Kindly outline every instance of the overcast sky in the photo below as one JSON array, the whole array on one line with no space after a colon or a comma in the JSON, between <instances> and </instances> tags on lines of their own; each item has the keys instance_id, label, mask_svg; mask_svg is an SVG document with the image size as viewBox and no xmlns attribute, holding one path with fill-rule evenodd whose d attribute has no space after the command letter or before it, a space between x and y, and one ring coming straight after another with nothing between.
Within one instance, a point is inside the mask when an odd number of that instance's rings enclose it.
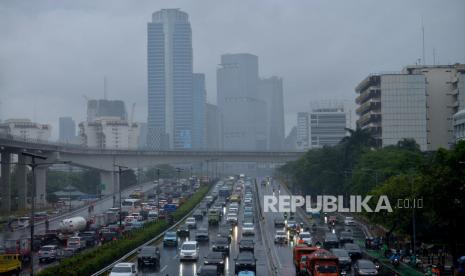
<instances>
[{"instance_id":1,"label":"overcast sky","mask_svg":"<svg viewBox=\"0 0 465 276\"><path fill-rule=\"evenodd\" d=\"M92 98L103 98L103 76L107 75L109 99L123 99L129 112L132 103L136 102L135 120L146 121L147 109L146 28L153 12L165 8L179 8L189 14L193 33L194 71L206 73L208 101L216 104L216 69L222 53L248 52L259 56L260 75L265 77L275 75L283 77L284 85L286 126L287 132L295 123L296 112L308 110L310 101L333 100L353 102L355 97L354 86L372 72L399 71L404 65L413 64L422 56L421 22L423 17L425 31L426 63L433 63L433 48L435 48L439 62L445 64L465 61L465 0L433 1L392 1L355 0L327 1L292 0L230 1L209 0L171 1L95 1L32 1L0 0L0 118L27 118L54 125L53 137L57 137L59 116L71 116L78 122L85 119L85 96Z\"/></svg>"}]
</instances>

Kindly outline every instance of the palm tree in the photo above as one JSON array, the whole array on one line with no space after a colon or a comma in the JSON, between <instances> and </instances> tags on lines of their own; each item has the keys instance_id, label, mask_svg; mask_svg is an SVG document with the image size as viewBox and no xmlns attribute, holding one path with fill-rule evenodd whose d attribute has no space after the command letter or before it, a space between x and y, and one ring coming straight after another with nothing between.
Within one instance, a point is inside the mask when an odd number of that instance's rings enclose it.
<instances>
[{"instance_id":1,"label":"palm tree","mask_svg":"<svg viewBox=\"0 0 465 276\"><path fill-rule=\"evenodd\" d=\"M340 143L341 144L347 147L352 148L371 147L375 147L376 145L376 141L373 137L371 132L367 129L360 129L362 128L358 127L355 129L345 128L346 132L347 130L349 134L350 135L343 138Z\"/></svg>"}]
</instances>

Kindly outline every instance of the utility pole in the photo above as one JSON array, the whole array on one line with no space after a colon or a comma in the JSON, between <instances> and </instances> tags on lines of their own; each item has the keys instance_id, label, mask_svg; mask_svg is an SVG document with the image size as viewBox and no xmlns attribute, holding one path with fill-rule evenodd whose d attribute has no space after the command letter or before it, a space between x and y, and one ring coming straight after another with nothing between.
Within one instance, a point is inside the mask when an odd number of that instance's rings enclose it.
<instances>
[{"instance_id":1,"label":"utility pole","mask_svg":"<svg viewBox=\"0 0 465 276\"><path fill-rule=\"evenodd\" d=\"M34 230L35 224L34 220L35 216L35 207L36 187L35 170L38 165L36 162L36 158L38 159L45 160L48 158L47 157L30 153L27 153L23 152L22 155L31 157L32 161L30 165L32 172L32 188L33 186L31 203L30 232L30 243L31 249L30 260L31 266L30 275L33 276L34 274L34 262L33 258L34 256L33 252Z\"/></svg>"},{"instance_id":2,"label":"utility pole","mask_svg":"<svg viewBox=\"0 0 465 276\"><path fill-rule=\"evenodd\" d=\"M118 168L118 181L119 199L119 225L120 231L122 228L122 202L121 183L121 176L122 172L129 170L129 168L125 166L114 164L115 165L113 166Z\"/></svg>"}]
</instances>

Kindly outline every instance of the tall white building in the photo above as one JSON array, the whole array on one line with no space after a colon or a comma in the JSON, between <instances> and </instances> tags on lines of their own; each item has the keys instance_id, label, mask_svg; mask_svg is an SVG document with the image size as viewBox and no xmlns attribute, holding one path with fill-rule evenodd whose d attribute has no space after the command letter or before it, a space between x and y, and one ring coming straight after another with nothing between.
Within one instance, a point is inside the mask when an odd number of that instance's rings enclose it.
<instances>
[{"instance_id":1,"label":"tall white building","mask_svg":"<svg viewBox=\"0 0 465 276\"><path fill-rule=\"evenodd\" d=\"M423 65L407 66L400 73L376 74L366 77L355 89L358 94L356 102L359 106L356 111L358 116L357 125L362 128L370 130L376 140L378 147L396 144L400 140L407 138L414 139L420 146L421 150L436 150L441 147L448 148L455 143L453 115L465 107L465 65L457 64L453 65L439 65L429 66Z\"/></svg>"},{"instance_id":2,"label":"tall white building","mask_svg":"<svg viewBox=\"0 0 465 276\"><path fill-rule=\"evenodd\" d=\"M308 150L309 148L309 113L307 112L298 112L297 117L296 141L296 149L299 150Z\"/></svg>"},{"instance_id":3,"label":"tall white building","mask_svg":"<svg viewBox=\"0 0 465 276\"><path fill-rule=\"evenodd\" d=\"M343 107L329 107L325 108L318 108L311 111L309 115L309 139L308 143L310 148L320 148L324 146L335 146L346 136L347 118L347 114Z\"/></svg>"},{"instance_id":4,"label":"tall white building","mask_svg":"<svg viewBox=\"0 0 465 276\"><path fill-rule=\"evenodd\" d=\"M6 134L14 136L20 138L24 139L43 140L45 141L50 139L51 133L51 126L47 124L41 124L33 122L28 119L8 119L1 123L0 124L0 132Z\"/></svg>"},{"instance_id":5,"label":"tall white building","mask_svg":"<svg viewBox=\"0 0 465 276\"><path fill-rule=\"evenodd\" d=\"M126 120L122 120L118 117L100 117L91 122L81 122L79 125L80 133L79 131L82 145L92 148L107 149L137 149L139 145L139 125L136 123L130 123Z\"/></svg>"}]
</instances>

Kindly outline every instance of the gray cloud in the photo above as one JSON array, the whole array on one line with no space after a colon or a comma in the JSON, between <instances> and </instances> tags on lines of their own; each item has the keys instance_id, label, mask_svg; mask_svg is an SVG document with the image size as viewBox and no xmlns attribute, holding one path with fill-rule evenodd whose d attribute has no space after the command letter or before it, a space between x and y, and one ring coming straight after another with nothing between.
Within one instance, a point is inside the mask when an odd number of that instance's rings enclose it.
<instances>
[{"instance_id":1,"label":"gray cloud","mask_svg":"<svg viewBox=\"0 0 465 276\"><path fill-rule=\"evenodd\" d=\"M70 115L80 122L85 117L85 101L83 95L93 98L103 97L103 75L109 79L109 98L126 100L128 109L132 102L137 102L136 119L146 121L146 24L151 19L151 13L162 8L179 8L189 13L193 31L194 65L195 72L206 72L209 102L216 101L216 68L222 53L249 52L260 57L260 72L262 76L278 75L284 78L287 129L294 123L296 112L308 108L308 102L323 99L340 99L353 101L355 85L367 74L380 71L396 71L406 64L411 64L421 57L421 17L425 24L427 61L432 63L432 48L436 48L441 63L465 62L465 38L462 34L465 26L465 2L460 0L452 1L306 1L302 0L288 1L216 1L70 1L59 3L55 1L1 1L0 6L0 86L1 114L3 118L25 117L51 123L56 127L59 116Z\"/></svg>"}]
</instances>

